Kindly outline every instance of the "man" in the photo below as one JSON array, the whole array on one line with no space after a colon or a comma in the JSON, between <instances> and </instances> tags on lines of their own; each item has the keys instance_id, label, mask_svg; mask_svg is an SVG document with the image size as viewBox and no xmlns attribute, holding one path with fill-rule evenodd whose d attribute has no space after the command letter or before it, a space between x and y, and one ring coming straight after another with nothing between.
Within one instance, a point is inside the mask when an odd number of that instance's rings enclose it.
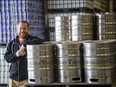
<instances>
[{"instance_id":1,"label":"man","mask_svg":"<svg viewBox=\"0 0 116 87\"><path fill-rule=\"evenodd\" d=\"M10 78L9 87L24 87L25 83L27 83L28 79L27 63L27 57L26 48L26 44L42 44L42 40L39 38L35 36L31 36L29 33L29 23L26 21L20 21L17 27L17 34L16 38L13 39L8 45L4 56L5 60L9 63L11 63L9 71L10 73Z\"/></svg>"}]
</instances>

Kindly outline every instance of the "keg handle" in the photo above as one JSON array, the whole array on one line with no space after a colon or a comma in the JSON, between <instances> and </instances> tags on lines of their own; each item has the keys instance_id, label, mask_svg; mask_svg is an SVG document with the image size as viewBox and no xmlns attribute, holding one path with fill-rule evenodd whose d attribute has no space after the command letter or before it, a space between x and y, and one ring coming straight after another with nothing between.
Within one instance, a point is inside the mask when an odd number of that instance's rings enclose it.
<instances>
[{"instance_id":1,"label":"keg handle","mask_svg":"<svg viewBox=\"0 0 116 87\"><path fill-rule=\"evenodd\" d=\"M72 80L77 81L75 80L80 80L80 77L76 77L78 78L72 78Z\"/></svg>"},{"instance_id":2,"label":"keg handle","mask_svg":"<svg viewBox=\"0 0 116 87\"><path fill-rule=\"evenodd\" d=\"M35 82L35 79L30 79L31 82Z\"/></svg>"},{"instance_id":3,"label":"keg handle","mask_svg":"<svg viewBox=\"0 0 116 87\"><path fill-rule=\"evenodd\" d=\"M98 79L90 79L91 82L98 82Z\"/></svg>"}]
</instances>

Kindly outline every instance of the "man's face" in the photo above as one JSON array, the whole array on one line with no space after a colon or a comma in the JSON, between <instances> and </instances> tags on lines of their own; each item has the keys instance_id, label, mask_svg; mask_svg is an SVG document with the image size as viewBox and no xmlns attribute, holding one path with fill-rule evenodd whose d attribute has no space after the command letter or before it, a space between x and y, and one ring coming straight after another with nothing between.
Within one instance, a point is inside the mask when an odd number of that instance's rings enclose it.
<instances>
[{"instance_id":1,"label":"man's face","mask_svg":"<svg viewBox=\"0 0 116 87\"><path fill-rule=\"evenodd\" d=\"M17 35L18 33L19 38L21 38L25 39L29 33L29 28L27 24L28 23L19 23L18 28Z\"/></svg>"}]
</instances>

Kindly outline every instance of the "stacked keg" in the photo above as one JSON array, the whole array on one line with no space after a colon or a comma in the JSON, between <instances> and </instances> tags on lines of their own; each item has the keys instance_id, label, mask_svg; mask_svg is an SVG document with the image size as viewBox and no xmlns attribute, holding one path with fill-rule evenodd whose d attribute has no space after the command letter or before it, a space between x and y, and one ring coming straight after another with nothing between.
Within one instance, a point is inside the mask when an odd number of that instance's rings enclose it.
<instances>
[{"instance_id":1,"label":"stacked keg","mask_svg":"<svg viewBox=\"0 0 116 87\"><path fill-rule=\"evenodd\" d=\"M57 61L56 59L57 63L57 75L58 81L63 83L68 82L81 82L82 79L81 74L80 58L80 52L81 42L67 41L63 41L55 44L56 46L56 55Z\"/></svg>"},{"instance_id":2,"label":"stacked keg","mask_svg":"<svg viewBox=\"0 0 116 87\"><path fill-rule=\"evenodd\" d=\"M70 24L71 26L71 21L70 16L62 16L58 17L55 17L55 41L62 41L71 40L71 28Z\"/></svg>"},{"instance_id":3,"label":"stacked keg","mask_svg":"<svg viewBox=\"0 0 116 87\"><path fill-rule=\"evenodd\" d=\"M6 44L0 44L0 84L8 84L8 79L9 81L8 76L9 78L8 74L8 71L9 65L4 59L4 55L6 47Z\"/></svg>"},{"instance_id":4,"label":"stacked keg","mask_svg":"<svg viewBox=\"0 0 116 87\"><path fill-rule=\"evenodd\" d=\"M72 30L71 28L72 32L71 30L72 34L71 32L72 40L72 41L76 41L87 40L93 40L93 25L94 21L93 23L94 17L94 15L90 13L80 13L76 15L71 17L71 26Z\"/></svg>"},{"instance_id":5,"label":"stacked keg","mask_svg":"<svg viewBox=\"0 0 116 87\"><path fill-rule=\"evenodd\" d=\"M55 17L55 41L68 41L66 40L71 41L76 41L89 40L93 40L93 27L94 23L93 25L94 21L93 23L94 17L94 15L90 13L78 13L77 15L71 16L63 16Z\"/></svg>"},{"instance_id":6,"label":"stacked keg","mask_svg":"<svg viewBox=\"0 0 116 87\"><path fill-rule=\"evenodd\" d=\"M103 13L101 14L97 14L97 39L99 40L112 39L116 39L116 13Z\"/></svg>"},{"instance_id":7,"label":"stacked keg","mask_svg":"<svg viewBox=\"0 0 116 87\"><path fill-rule=\"evenodd\" d=\"M115 75L116 71L115 73L115 62L116 46L116 41L114 40L100 40L102 41L98 40L100 41L91 41L83 43L83 47L84 55L83 53L84 59L84 63L85 79L86 83L96 83L100 84L98 83L105 84L103 83L107 84L116 82L115 81L115 77L116 79Z\"/></svg>"},{"instance_id":8,"label":"stacked keg","mask_svg":"<svg viewBox=\"0 0 116 87\"><path fill-rule=\"evenodd\" d=\"M53 45L51 44L42 44L40 45L27 45L27 50L28 66L28 74L29 80L28 78L29 83L42 84L46 83L50 83L54 81L54 75L53 77L54 73L54 69L53 54Z\"/></svg>"}]
</instances>

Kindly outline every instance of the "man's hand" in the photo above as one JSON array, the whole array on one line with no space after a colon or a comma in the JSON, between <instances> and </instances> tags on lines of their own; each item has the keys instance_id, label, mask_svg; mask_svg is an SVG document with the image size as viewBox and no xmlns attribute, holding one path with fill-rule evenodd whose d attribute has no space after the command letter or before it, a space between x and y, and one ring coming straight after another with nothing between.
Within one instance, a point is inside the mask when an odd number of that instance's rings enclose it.
<instances>
[{"instance_id":1,"label":"man's hand","mask_svg":"<svg viewBox=\"0 0 116 87\"><path fill-rule=\"evenodd\" d=\"M26 55L25 54L25 49L22 45L21 47L16 53L17 58L18 57Z\"/></svg>"}]
</instances>

